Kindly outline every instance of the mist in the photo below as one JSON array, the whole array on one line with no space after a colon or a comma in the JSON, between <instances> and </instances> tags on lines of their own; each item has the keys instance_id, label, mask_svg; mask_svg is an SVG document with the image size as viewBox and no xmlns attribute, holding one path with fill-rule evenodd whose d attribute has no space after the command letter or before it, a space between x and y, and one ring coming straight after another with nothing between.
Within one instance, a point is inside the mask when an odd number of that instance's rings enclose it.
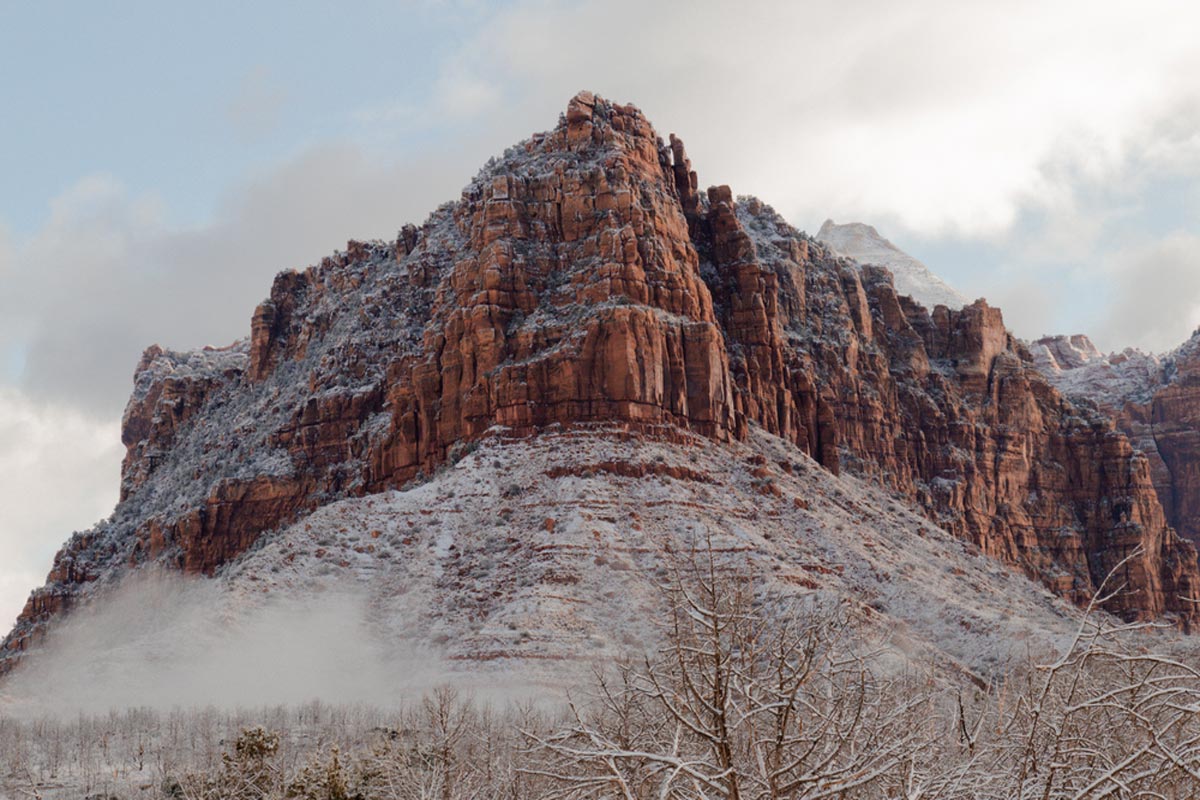
<instances>
[{"instance_id":1,"label":"mist","mask_svg":"<svg viewBox=\"0 0 1200 800\"><path fill-rule=\"evenodd\" d=\"M44 645L31 652L0 687L0 714L29 717L104 713L112 709L144 707L162 710L197 707L240 708L300 704L315 700L337 704L399 705L448 682L500 701L528 696L536 688L504 675L462 675L431 646L396 641L385 645L371 629L369 598L349 588L267 600L232 591L222 579L188 578L151 569L133 575L101 601L72 612L56 625Z\"/></svg>"}]
</instances>

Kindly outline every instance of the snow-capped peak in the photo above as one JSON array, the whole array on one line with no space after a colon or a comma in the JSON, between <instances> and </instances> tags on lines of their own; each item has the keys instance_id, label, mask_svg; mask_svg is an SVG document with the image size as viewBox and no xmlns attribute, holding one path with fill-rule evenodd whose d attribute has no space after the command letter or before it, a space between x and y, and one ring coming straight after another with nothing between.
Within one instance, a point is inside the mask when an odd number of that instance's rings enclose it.
<instances>
[{"instance_id":1,"label":"snow-capped peak","mask_svg":"<svg viewBox=\"0 0 1200 800\"><path fill-rule=\"evenodd\" d=\"M839 224L827 218L817 235L817 239L840 255L863 264L873 264L887 267L893 274L896 288L899 293L909 295L928 308L941 304L956 309L969 304L970 300L933 273L926 265L901 250L881 235L873 226L858 222Z\"/></svg>"}]
</instances>

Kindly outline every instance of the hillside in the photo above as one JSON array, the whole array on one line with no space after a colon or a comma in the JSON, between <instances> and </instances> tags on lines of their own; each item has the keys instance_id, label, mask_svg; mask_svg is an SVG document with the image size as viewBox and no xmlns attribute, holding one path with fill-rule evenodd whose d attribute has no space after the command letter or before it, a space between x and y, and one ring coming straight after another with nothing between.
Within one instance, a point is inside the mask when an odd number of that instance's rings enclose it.
<instances>
[{"instance_id":1,"label":"hillside","mask_svg":"<svg viewBox=\"0 0 1200 800\"><path fill-rule=\"evenodd\" d=\"M498 433L420 486L335 502L263 537L212 581L176 593L157 581L129 584L110 609L81 611L10 682L12 701L65 710L195 702L303 702L319 691L326 700L396 702L451 679L487 695L549 686L561 689L586 678L592 661L639 653L660 634L661 592L673 559L707 546L763 578L767 596L809 595L815 603L842 608L911 658L983 683L1034 648L1066 640L1076 622L1069 605L912 512L894 495L851 476L834 476L778 438L756 432L743 444L723 445L693 436L673 444L602 427L510 440ZM351 637L324 620L334 608ZM313 641L302 647L291 641L298 627Z\"/></svg>"}]
</instances>

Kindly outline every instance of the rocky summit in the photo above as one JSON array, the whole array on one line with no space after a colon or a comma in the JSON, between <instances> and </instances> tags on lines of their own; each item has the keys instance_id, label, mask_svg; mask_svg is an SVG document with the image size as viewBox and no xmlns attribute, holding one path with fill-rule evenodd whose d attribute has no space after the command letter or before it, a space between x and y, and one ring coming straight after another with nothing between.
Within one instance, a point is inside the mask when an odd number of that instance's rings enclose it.
<instances>
[{"instance_id":1,"label":"rocky summit","mask_svg":"<svg viewBox=\"0 0 1200 800\"><path fill-rule=\"evenodd\" d=\"M249 323L249 337L226 348L179 353L151 346L139 363L124 420L121 501L112 517L68 540L3 645L0 669L11 670L69 617L149 566L236 582L241 591L282 591L328 571L393 576L379 584L379 619L434 619L453 624L453 657L469 661L576 652L589 635L614 643L624 600L610 590L653 566L654 553L705 532L749 558L769 557L777 582L795 592L835 587L869 612L907 621L917 639L946 640L916 608L960 609L967 628L1014 599L993 596L962 612L974 592L1024 593L1025 607L1042 603L1020 573L1073 603L1086 604L1115 567L1124 587L1107 608L1129 619L1164 618L1190 629L1200 613L1197 551L1168 524L1151 463L1103 408L1064 396L986 302L928 308L898 290L887 268L855 263L791 226L765 203L719 186L702 191L681 139L660 137L639 109L580 92L553 130L535 135L490 161L457 199L438 208L422 226L404 226L394 241L358 242L306 269L281 273ZM1002 578L983 563L1013 566Z\"/></svg>"}]
</instances>

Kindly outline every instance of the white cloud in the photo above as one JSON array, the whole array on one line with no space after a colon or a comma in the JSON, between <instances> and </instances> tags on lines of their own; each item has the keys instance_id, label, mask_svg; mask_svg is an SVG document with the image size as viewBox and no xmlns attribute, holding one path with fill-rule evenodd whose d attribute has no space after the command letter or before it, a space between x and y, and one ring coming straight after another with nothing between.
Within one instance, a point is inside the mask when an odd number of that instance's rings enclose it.
<instances>
[{"instance_id":1,"label":"white cloud","mask_svg":"<svg viewBox=\"0 0 1200 800\"><path fill-rule=\"evenodd\" d=\"M120 459L123 453L116 423L97 423L78 411L36 403L13 389L0 389L0 565L0 629L5 630L21 609L31 589L43 582L55 551L73 530L83 530L110 513L117 498Z\"/></svg>"},{"instance_id":2,"label":"white cloud","mask_svg":"<svg viewBox=\"0 0 1200 800\"><path fill-rule=\"evenodd\" d=\"M29 668L18 671L0 693L0 706L7 714L37 716L48 714L103 713L113 707L247 706L305 702L313 698L349 703L400 697L405 690L419 692L435 684L447 665L430 652L385 652L367 626L365 598L331 593L267 604L233 596L219 583L145 571L132 577L105 598L105 602L76 611L54 630L44 648L30 657Z\"/></svg>"},{"instance_id":3,"label":"white cloud","mask_svg":"<svg viewBox=\"0 0 1200 800\"><path fill-rule=\"evenodd\" d=\"M1198 60L1192 37L1200 10L1176 4L1035 3L741 3L733 14L726 3L645 4L627 0L606 0L569 6L523 3L500 15L464 47L454 71L509 88L510 100L547 114L547 97L557 103L579 88L594 88L615 100L637 102L658 122L685 137L703 181L728 182L766 198L794 219L819 221L825 217L894 218L913 231L997 234L1013 223L1020 206L1054 190L1043 165L1067 157L1092 174L1109 170L1150 123L1167 117L1197 88Z\"/></svg>"},{"instance_id":4,"label":"white cloud","mask_svg":"<svg viewBox=\"0 0 1200 800\"><path fill-rule=\"evenodd\" d=\"M224 343L245 334L250 313L277 270L310 264L351 237L390 236L405 221L420 221L439 201L452 198L481 162L532 131L550 127L577 88L592 87L614 100L637 102L661 129L684 135L702 180L758 194L803 228L827 217L864 219L898 232L1004 242L1020 216L1032 210L1049 220L1036 241L1012 241L1014 256L1044 269L1043 252L1090 261L1106 220L1078 201L1080 183L1101 184L1143 162L1162 172L1200 166L1195 122L1200 121L1200 53L1191 44L1191 7L1149 4L1132 17L1128 7L1093 3L868 3L742 4L734 14L726 3L653 4L610 0L566 5L524 2L492 14L440 68L428 107L378 105L347 121L368 141L387 142L386 127L415 132L401 161L382 159L347 143L319 146L231 187L209 225L188 229L173 225L156 198L131 196L111 177L86 178L56 201L46 227L16 248L19 267L0 303L9 336L29 343L24 387L32 393L114 414L123 402L140 349L157 340L174 347ZM265 70L247 77L247 96L278 94ZM1009 287L997 286L987 293L1000 298Z\"/></svg>"},{"instance_id":5,"label":"white cloud","mask_svg":"<svg viewBox=\"0 0 1200 800\"><path fill-rule=\"evenodd\" d=\"M6 248L0 238L0 352L6 372L12 350L24 367L17 386L10 385L13 376L0 373L0 631L16 615L32 587L42 584L52 555L72 530L85 528L110 512L119 487L119 416L132 386L131 373L143 349L152 343L184 348L228 343L248 334L250 315L279 270L310 265L352 238L393 237L402 223L419 222L442 200L455 197L489 152L482 140L446 139L414 160L381 164L357 147L346 145L318 147L230 188L210 225L186 229L169 223L158 199L133 195L112 176L86 177L54 200L47 223L35 234Z\"/></svg>"},{"instance_id":6,"label":"white cloud","mask_svg":"<svg viewBox=\"0 0 1200 800\"><path fill-rule=\"evenodd\" d=\"M457 69L453 68L439 77L434 94L435 102L433 113L439 118L448 117L452 119L477 116L491 112L499 105L501 92L497 86L482 76L459 72Z\"/></svg>"},{"instance_id":7,"label":"white cloud","mask_svg":"<svg viewBox=\"0 0 1200 800\"><path fill-rule=\"evenodd\" d=\"M736 192L758 194L803 229L827 217L870 221L902 238L961 242L963 254L988 251L1003 268L953 264L968 290L1002 303L1019 335L1033 336L1091 325L1088 332L1107 346L1171 347L1191 332L1191 318L1175 316L1180 294L1191 291L1187 283L1157 287L1172 294L1154 330L1121 325L1101 309L1122 286L1101 266L1116 251L1145 246L1149 236L1170 234L1152 207L1160 182L1187 176L1200 183L1200 52L1193 45L1200 7L1164 1L1137 5L1069 0L1060 3L850 2L827 0L805 4L700 2L643 4L630 0L596 0L566 5L529 0L496 13L442 72L442 86L491 87L504 102L480 110L475 118L498 131L544 128L576 89L590 88L615 101L638 103L660 130L684 136L702 183L730 183ZM1138 293L1151 309L1155 296Z\"/></svg>"}]
</instances>

